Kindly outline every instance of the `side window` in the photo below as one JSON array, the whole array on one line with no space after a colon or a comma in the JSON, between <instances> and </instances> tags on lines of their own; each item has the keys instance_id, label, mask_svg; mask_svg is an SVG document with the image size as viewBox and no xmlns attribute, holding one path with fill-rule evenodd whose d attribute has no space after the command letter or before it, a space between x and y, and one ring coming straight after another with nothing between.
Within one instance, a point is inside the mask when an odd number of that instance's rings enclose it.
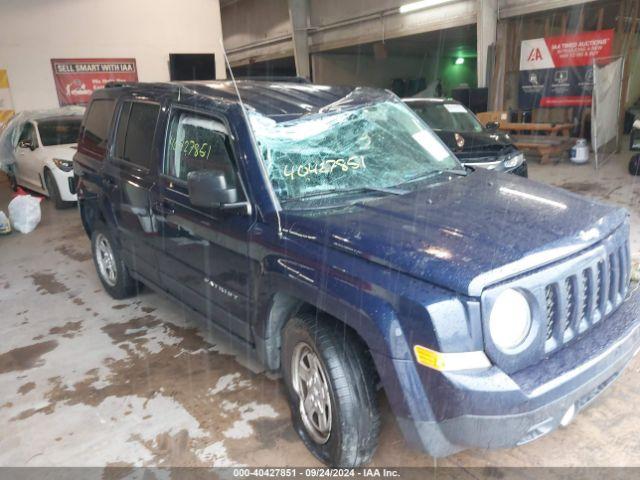
<instances>
[{"instance_id":1,"label":"side window","mask_svg":"<svg viewBox=\"0 0 640 480\"><path fill-rule=\"evenodd\" d=\"M110 124L112 119L115 107L115 101L110 99L99 99L91 102L84 124L84 131L82 141L84 145L92 150L103 154L107 143Z\"/></svg>"},{"instance_id":2,"label":"side window","mask_svg":"<svg viewBox=\"0 0 640 480\"><path fill-rule=\"evenodd\" d=\"M24 125L19 139L19 144L24 141L30 141L33 146L36 147L38 146L37 137L34 125L30 121Z\"/></svg>"},{"instance_id":3,"label":"side window","mask_svg":"<svg viewBox=\"0 0 640 480\"><path fill-rule=\"evenodd\" d=\"M237 186L237 177L231 155L225 126L217 120L198 114L177 111L171 117L167 142L164 169L164 173L185 182L190 171L215 170L224 172L229 189Z\"/></svg>"},{"instance_id":4,"label":"side window","mask_svg":"<svg viewBox=\"0 0 640 480\"><path fill-rule=\"evenodd\" d=\"M125 102L122 107L120 113L116 132L115 147L115 157L145 168L150 168L152 163L153 140L157 121L159 113L159 105L152 103L130 102Z\"/></svg>"}]
</instances>

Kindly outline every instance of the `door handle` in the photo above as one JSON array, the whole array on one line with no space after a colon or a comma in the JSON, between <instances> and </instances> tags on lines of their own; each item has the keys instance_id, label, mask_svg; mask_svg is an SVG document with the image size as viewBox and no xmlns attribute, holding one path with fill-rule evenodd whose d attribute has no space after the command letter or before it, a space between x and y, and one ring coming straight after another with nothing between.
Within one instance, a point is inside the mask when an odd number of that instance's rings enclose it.
<instances>
[{"instance_id":1,"label":"door handle","mask_svg":"<svg viewBox=\"0 0 640 480\"><path fill-rule=\"evenodd\" d=\"M172 215L175 213L175 209L166 202L164 201L158 201L152 204L152 210L156 213L160 215L166 216L167 215Z\"/></svg>"}]
</instances>

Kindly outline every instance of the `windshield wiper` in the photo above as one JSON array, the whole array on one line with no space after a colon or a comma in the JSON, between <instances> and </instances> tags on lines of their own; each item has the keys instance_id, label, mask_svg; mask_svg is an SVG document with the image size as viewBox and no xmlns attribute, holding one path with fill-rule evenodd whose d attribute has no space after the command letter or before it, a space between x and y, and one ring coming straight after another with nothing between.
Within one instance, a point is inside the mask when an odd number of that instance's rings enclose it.
<instances>
[{"instance_id":1,"label":"windshield wiper","mask_svg":"<svg viewBox=\"0 0 640 480\"><path fill-rule=\"evenodd\" d=\"M415 176L408 179L397 185L398 186L423 180L445 174L460 176L467 176L468 172L464 169L445 169L433 171Z\"/></svg>"},{"instance_id":2,"label":"windshield wiper","mask_svg":"<svg viewBox=\"0 0 640 480\"><path fill-rule=\"evenodd\" d=\"M362 187L351 189L342 189L334 188L311 193L298 197L287 199L287 201L296 200L305 200L311 198L333 195L353 194L364 193L382 193L396 195L401 195L411 193L407 190L403 189L394 186L390 187L377 187L370 186L366 187Z\"/></svg>"}]
</instances>

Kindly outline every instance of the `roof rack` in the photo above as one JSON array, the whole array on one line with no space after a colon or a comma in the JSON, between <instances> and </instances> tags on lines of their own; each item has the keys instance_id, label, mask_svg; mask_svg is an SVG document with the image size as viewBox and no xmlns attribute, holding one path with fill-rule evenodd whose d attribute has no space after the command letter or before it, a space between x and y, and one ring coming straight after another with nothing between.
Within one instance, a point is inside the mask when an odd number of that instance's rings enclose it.
<instances>
[{"instance_id":1,"label":"roof rack","mask_svg":"<svg viewBox=\"0 0 640 480\"><path fill-rule=\"evenodd\" d=\"M243 77L236 77L236 80L248 81L271 82L295 83L306 84L310 84L309 80L303 77L297 76L245 76Z\"/></svg>"},{"instance_id":2,"label":"roof rack","mask_svg":"<svg viewBox=\"0 0 640 480\"><path fill-rule=\"evenodd\" d=\"M179 83L169 82L109 82L105 84L105 88L124 88L128 87L133 88L139 87L168 91L174 91L180 93L195 93L195 91L187 85Z\"/></svg>"}]
</instances>

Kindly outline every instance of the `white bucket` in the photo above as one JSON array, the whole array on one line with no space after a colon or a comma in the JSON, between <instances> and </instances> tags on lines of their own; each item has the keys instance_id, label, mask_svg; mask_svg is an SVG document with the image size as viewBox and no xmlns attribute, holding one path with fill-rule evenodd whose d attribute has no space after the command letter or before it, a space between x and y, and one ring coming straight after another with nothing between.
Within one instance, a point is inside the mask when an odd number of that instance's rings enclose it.
<instances>
[{"instance_id":1,"label":"white bucket","mask_svg":"<svg viewBox=\"0 0 640 480\"><path fill-rule=\"evenodd\" d=\"M570 155L570 159L573 163L578 164L583 164L589 162L589 147L586 139L578 139L575 145L571 148Z\"/></svg>"}]
</instances>

